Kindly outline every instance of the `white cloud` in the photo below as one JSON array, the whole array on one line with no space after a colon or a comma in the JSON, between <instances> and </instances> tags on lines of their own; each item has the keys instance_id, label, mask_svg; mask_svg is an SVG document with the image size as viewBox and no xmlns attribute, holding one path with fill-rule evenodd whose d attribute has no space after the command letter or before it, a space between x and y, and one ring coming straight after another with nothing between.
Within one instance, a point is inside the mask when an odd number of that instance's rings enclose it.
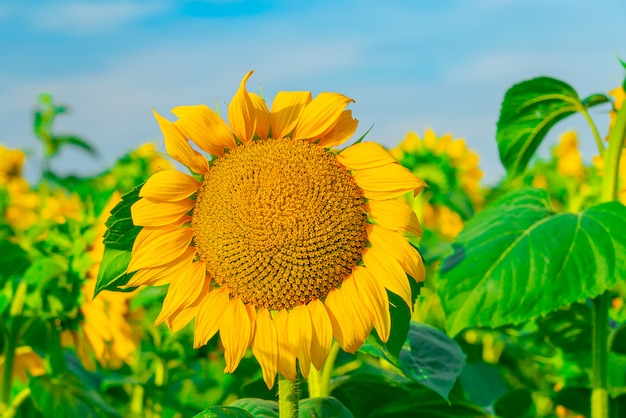
<instances>
[{"instance_id":1,"label":"white cloud","mask_svg":"<svg viewBox=\"0 0 626 418\"><path fill-rule=\"evenodd\" d=\"M25 12L27 20L35 27L39 29L59 31L69 33L95 33L114 30L119 27L167 10L167 4L161 1L112 1L104 2L82 1L73 1L69 2L54 2L42 4L35 8L28 8Z\"/></svg>"}]
</instances>

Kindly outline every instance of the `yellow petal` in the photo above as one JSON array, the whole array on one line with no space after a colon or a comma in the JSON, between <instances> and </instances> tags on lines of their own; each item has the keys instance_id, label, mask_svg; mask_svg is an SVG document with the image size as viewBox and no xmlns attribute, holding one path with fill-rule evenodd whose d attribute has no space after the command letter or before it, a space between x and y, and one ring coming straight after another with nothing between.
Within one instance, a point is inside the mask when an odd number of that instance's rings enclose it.
<instances>
[{"instance_id":1,"label":"yellow petal","mask_svg":"<svg viewBox=\"0 0 626 418\"><path fill-rule=\"evenodd\" d=\"M373 319L373 324L381 340L385 342L389 339L391 321L389 309L389 303L388 296L383 286L375 278L371 276L370 271L360 266L356 266L353 273L356 287L362 304L367 307Z\"/></svg>"},{"instance_id":2,"label":"yellow petal","mask_svg":"<svg viewBox=\"0 0 626 418\"><path fill-rule=\"evenodd\" d=\"M175 276L177 271L181 266L192 263L195 254L195 250L193 247L189 247L181 256L161 266L150 268L143 268L141 269L133 275L125 286L129 288L143 285L158 286L169 284Z\"/></svg>"},{"instance_id":3,"label":"yellow petal","mask_svg":"<svg viewBox=\"0 0 626 418\"><path fill-rule=\"evenodd\" d=\"M352 118L352 110L347 110L342 112L338 122L330 131L323 135L318 145L327 148L328 148L340 145L352 137L358 126L358 120Z\"/></svg>"},{"instance_id":4,"label":"yellow petal","mask_svg":"<svg viewBox=\"0 0 626 418\"><path fill-rule=\"evenodd\" d=\"M131 212L133 224L141 226L147 226L156 227L169 225L178 221L190 211L193 207L195 202L189 199L185 199L177 202L157 202L153 201L148 198L143 198L135 202L131 207Z\"/></svg>"},{"instance_id":5,"label":"yellow petal","mask_svg":"<svg viewBox=\"0 0 626 418\"><path fill-rule=\"evenodd\" d=\"M331 323L323 303L318 299L317 299L310 302L307 306L310 314L313 330L311 348L311 360L314 366L317 370L321 369L330 351L333 332Z\"/></svg>"},{"instance_id":6,"label":"yellow petal","mask_svg":"<svg viewBox=\"0 0 626 418\"><path fill-rule=\"evenodd\" d=\"M422 229L415 213L409 205L404 202L396 200L386 200L380 201L372 200L365 203L366 210L370 217L377 223L389 229L403 233L407 233L417 237L422 236Z\"/></svg>"},{"instance_id":7,"label":"yellow petal","mask_svg":"<svg viewBox=\"0 0 626 418\"><path fill-rule=\"evenodd\" d=\"M305 305L298 305L289 313L288 328L289 335L296 337L296 356L299 362L301 372L304 378L308 376L310 368L311 360L312 328L311 318L308 310Z\"/></svg>"},{"instance_id":8,"label":"yellow petal","mask_svg":"<svg viewBox=\"0 0 626 418\"><path fill-rule=\"evenodd\" d=\"M232 130L238 139L244 143L248 142L254 137L256 123L255 119L256 115L255 109L252 101L246 89L245 84L254 71L249 71L244 77L241 82L238 90L234 96L228 108L228 117L230 124Z\"/></svg>"},{"instance_id":9,"label":"yellow petal","mask_svg":"<svg viewBox=\"0 0 626 418\"><path fill-rule=\"evenodd\" d=\"M328 132L338 123L342 113L349 103L355 101L345 96L337 93L322 92L307 105L306 105L294 129L292 138L297 139L306 139L314 141L321 138L324 134Z\"/></svg>"},{"instance_id":10,"label":"yellow petal","mask_svg":"<svg viewBox=\"0 0 626 418\"><path fill-rule=\"evenodd\" d=\"M260 96L255 93L249 93L252 103L254 107L255 111L256 128L255 129L256 133L259 137L264 139L268 137L270 129L270 113L264 100Z\"/></svg>"},{"instance_id":11,"label":"yellow petal","mask_svg":"<svg viewBox=\"0 0 626 418\"><path fill-rule=\"evenodd\" d=\"M291 381L295 380L297 376L296 367L297 345L297 340L295 335L290 334L288 327L289 315L288 310L284 309L277 313L274 319L278 340L278 371L287 379Z\"/></svg>"},{"instance_id":12,"label":"yellow petal","mask_svg":"<svg viewBox=\"0 0 626 418\"><path fill-rule=\"evenodd\" d=\"M221 339L224 349L226 366L224 372L231 373L236 369L247 349L250 339L251 325L249 316L245 306L240 297L234 297L228 304L222 314L223 316L219 327Z\"/></svg>"},{"instance_id":13,"label":"yellow petal","mask_svg":"<svg viewBox=\"0 0 626 418\"><path fill-rule=\"evenodd\" d=\"M357 184L364 192L364 197L376 200L383 200L392 199L411 191L416 195L426 186L425 182L411 173L409 170L397 163L391 163L382 166L354 171L353 176Z\"/></svg>"},{"instance_id":14,"label":"yellow petal","mask_svg":"<svg viewBox=\"0 0 626 418\"><path fill-rule=\"evenodd\" d=\"M388 257L383 252L368 247L364 252L363 257L363 261L367 269L371 270L372 275L388 290L402 298L412 312L413 307L411 287L405 272L399 263L393 258Z\"/></svg>"},{"instance_id":15,"label":"yellow petal","mask_svg":"<svg viewBox=\"0 0 626 418\"><path fill-rule=\"evenodd\" d=\"M189 306L185 308L176 311L165 320L166 324L172 332L177 332L189 323L192 319L196 317L199 311L200 306L207 297L211 289L210 280L205 278L203 286L200 292L200 296Z\"/></svg>"},{"instance_id":16,"label":"yellow petal","mask_svg":"<svg viewBox=\"0 0 626 418\"><path fill-rule=\"evenodd\" d=\"M371 244L372 250L381 252L390 258L397 260L404 270L417 282L421 282L425 280L425 270L422 258L418 251L410 245L410 243L399 233L378 225L368 224L366 228L368 233L368 240Z\"/></svg>"},{"instance_id":17,"label":"yellow petal","mask_svg":"<svg viewBox=\"0 0 626 418\"><path fill-rule=\"evenodd\" d=\"M147 180L140 191L139 196L148 198L159 201L176 202L187 198L197 191L201 184L198 180L191 176L176 170L165 170L156 173Z\"/></svg>"},{"instance_id":18,"label":"yellow petal","mask_svg":"<svg viewBox=\"0 0 626 418\"><path fill-rule=\"evenodd\" d=\"M350 353L354 353L364 342L371 330L372 326L372 317L370 313L361 302L354 281L354 277L351 275L343 281L341 288L332 290L327 296L325 304L332 326L335 338L343 350Z\"/></svg>"},{"instance_id":19,"label":"yellow petal","mask_svg":"<svg viewBox=\"0 0 626 418\"><path fill-rule=\"evenodd\" d=\"M196 173L203 174L207 172L209 167L208 162L203 156L192 148L182 132L173 123L159 115L155 110L154 112L155 117L164 136L165 147L169 155Z\"/></svg>"},{"instance_id":20,"label":"yellow petal","mask_svg":"<svg viewBox=\"0 0 626 418\"><path fill-rule=\"evenodd\" d=\"M193 228L176 228L170 227L151 230L145 235L145 240L140 240L136 239L131 254L131 260L127 269L128 273L142 268L162 266L180 257L188 248L193 236Z\"/></svg>"},{"instance_id":21,"label":"yellow petal","mask_svg":"<svg viewBox=\"0 0 626 418\"><path fill-rule=\"evenodd\" d=\"M199 305L194 328L194 348L198 348L206 344L215 334L218 330L225 315L225 310L229 304L229 293L227 288L223 287L209 293Z\"/></svg>"},{"instance_id":22,"label":"yellow petal","mask_svg":"<svg viewBox=\"0 0 626 418\"><path fill-rule=\"evenodd\" d=\"M362 142L350 146L341 151L336 158L343 166L350 170L359 170L378 167L397 162L391 154L380 145L374 142Z\"/></svg>"},{"instance_id":23,"label":"yellow petal","mask_svg":"<svg viewBox=\"0 0 626 418\"><path fill-rule=\"evenodd\" d=\"M271 115L271 120L272 136L275 138L281 138L289 134L295 127L305 106L312 101L312 97L311 92L291 92L281 91L276 94L272 104Z\"/></svg>"},{"instance_id":24,"label":"yellow petal","mask_svg":"<svg viewBox=\"0 0 626 418\"><path fill-rule=\"evenodd\" d=\"M193 106L181 106L173 108L171 112L180 118L174 123L187 138L194 142L202 150L215 156L222 156L224 153L224 149L233 149L236 145L233 134L227 124L222 120L218 114L206 105L195 105Z\"/></svg>"},{"instance_id":25,"label":"yellow petal","mask_svg":"<svg viewBox=\"0 0 626 418\"><path fill-rule=\"evenodd\" d=\"M161 311L156 320L153 326L157 326L167 318L169 318L175 311L189 307L200 297L206 278L206 266L204 262L195 262L181 266L168 288L166 296L163 302Z\"/></svg>"},{"instance_id":26,"label":"yellow petal","mask_svg":"<svg viewBox=\"0 0 626 418\"><path fill-rule=\"evenodd\" d=\"M268 310L264 308L257 314L256 323L256 329L254 339L252 345L252 352L261 366L264 380L270 390L274 385L277 370L278 354L278 343L276 329L273 321Z\"/></svg>"}]
</instances>

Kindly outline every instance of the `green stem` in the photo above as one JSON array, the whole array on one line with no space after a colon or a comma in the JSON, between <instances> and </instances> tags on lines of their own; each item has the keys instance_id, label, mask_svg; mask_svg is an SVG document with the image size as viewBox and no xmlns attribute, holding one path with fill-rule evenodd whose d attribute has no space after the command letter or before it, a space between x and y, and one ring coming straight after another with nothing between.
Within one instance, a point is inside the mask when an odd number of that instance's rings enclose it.
<instances>
[{"instance_id":1,"label":"green stem","mask_svg":"<svg viewBox=\"0 0 626 418\"><path fill-rule=\"evenodd\" d=\"M605 148L602 139L596 126L589 114L586 107L582 106L579 110L582 114L588 123L591 129L598 148L599 153L602 154Z\"/></svg>"},{"instance_id":2,"label":"green stem","mask_svg":"<svg viewBox=\"0 0 626 418\"><path fill-rule=\"evenodd\" d=\"M2 418L12 418L16 416L19 408L23 401L29 397L31 393L29 386L20 392L13 400L8 410L4 412L4 415L2 415Z\"/></svg>"},{"instance_id":3,"label":"green stem","mask_svg":"<svg viewBox=\"0 0 626 418\"><path fill-rule=\"evenodd\" d=\"M331 375L334 368L334 364L338 354L340 350L339 344L335 341L333 341L331 349L322 369L320 378L319 387L319 397L326 397L330 396L330 385Z\"/></svg>"},{"instance_id":4,"label":"green stem","mask_svg":"<svg viewBox=\"0 0 626 418\"><path fill-rule=\"evenodd\" d=\"M11 332L5 340L4 361L4 365L2 379L2 384L1 386L2 390L0 398L0 404L6 405L10 405L13 373L13 365L15 358L16 340Z\"/></svg>"},{"instance_id":5,"label":"green stem","mask_svg":"<svg viewBox=\"0 0 626 418\"><path fill-rule=\"evenodd\" d=\"M299 378L293 381L290 381L279 374L279 391L278 395L279 399L278 401L279 405L279 418L298 418L299 392Z\"/></svg>"},{"instance_id":6,"label":"green stem","mask_svg":"<svg viewBox=\"0 0 626 418\"><path fill-rule=\"evenodd\" d=\"M608 399L608 340L609 330L608 326L609 294L606 292L593 300L593 309L592 380L591 418L608 418L609 414ZM626 106L622 106L617 115L616 121L610 133L608 149L604 153L604 160L605 166L601 194L602 203L616 200L619 177L619 169L620 159L626 135Z\"/></svg>"}]
</instances>

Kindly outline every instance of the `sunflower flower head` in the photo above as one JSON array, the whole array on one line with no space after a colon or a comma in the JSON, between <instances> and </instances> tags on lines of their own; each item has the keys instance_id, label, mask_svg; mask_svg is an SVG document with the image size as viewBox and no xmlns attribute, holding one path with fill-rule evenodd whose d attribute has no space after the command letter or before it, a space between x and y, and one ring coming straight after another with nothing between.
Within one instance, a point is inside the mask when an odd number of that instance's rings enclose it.
<instances>
[{"instance_id":1,"label":"sunflower flower head","mask_svg":"<svg viewBox=\"0 0 626 418\"><path fill-rule=\"evenodd\" d=\"M557 172L562 175L572 177L581 180L584 178L585 174L582 157L578 147L578 139L576 131L566 131L561 137L558 145L553 148L553 154L557 161Z\"/></svg>"},{"instance_id":2,"label":"sunflower flower head","mask_svg":"<svg viewBox=\"0 0 626 418\"><path fill-rule=\"evenodd\" d=\"M475 211L481 207L484 201L480 183L483 174L478 166L479 156L467 147L465 141L461 138L454 138L450 133L438 137L432 129L427 129L422 137L413 132L409 132L399 146L391 150L392 155L396 157L402 165L406 167L419 177L425 179L428 185L428 190L421 199L409 198L416 210L421 216L425 227L430 231L435 231L441 238L452 239L459 233L463 226L463 217L457 211L450 208L445 200L445 196L455 195L464 197L471 211ZM464 213L469 217L472 212Z\"/></svg>"},{"instance_id":3,"label":"sunflower flower head","mask_svg":"<svg viewBox=\"0 0 626 418\"><path fill-rule=\"evenodd\" d=\"M194 347L201 347L218 332L225 350L226 372L234 372L249 346L260 364L267 387L272 387L277 373L294 381L298 368L306 378L312 365L320 370L329 352L333 337L346 352L356 352L374 327L384 342L390 334L390 317L387 290L397 294L412 308L411 286L407 274L416 281L424 281L424 266L419 252L409 244L405 235L421 235L421 229L414 211L396 198L409 192L419 193L426 184L401 165L377 143L362 142L338 151L331 148L345 143L354 133L358 123L346 107L354 100L337 93L320 93L315 99L310 92L278 92L270 107L260 96L245 89L251 71L243 79L227 110L228 124L214 111L205 105L175 107L171 112L179 118L174 122L154 113L163 133L168 154L190 169L191 175L168 169L155 174L145 183L131 211L134 224L143 227L134 244L127 272L136 272L126 286L169 284L157 324L164 322L175 332L194 319Z\"/></svg>"}]
</instances>

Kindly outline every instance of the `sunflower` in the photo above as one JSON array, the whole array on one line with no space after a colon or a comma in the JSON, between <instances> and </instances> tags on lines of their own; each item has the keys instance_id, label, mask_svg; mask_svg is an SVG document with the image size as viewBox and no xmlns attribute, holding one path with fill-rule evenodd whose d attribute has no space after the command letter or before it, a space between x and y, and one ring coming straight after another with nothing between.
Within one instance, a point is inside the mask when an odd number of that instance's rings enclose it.
<instances>
[{"instance_id":1,"label":"sunflower","mask_svg":"<svg viewBox=\"0 0 626 418\"><path fill-rule=\"evenodd\" d=\"M428 192L420 199L409 198L415 209L422 217L424 227L431 231L436 231L442 238L453 239L461 230L465 219L481 207L484 201L480 181L483 175L478 166L479 156L467 147L465 141L461 138L455 138L449 133L438 137L432 129L426 129L423 138L413 132L409 132L399 146L391 150L392 155L419 177L424 178L428 184ZM451 207L449 199L453 195L462 197L467 203L464 208L457 206Z\"/></svg>"},{"instance_id":2,"label":"sunflower","mask_svg":"<svg viewBox=\"0 0 626 418\"><path fill-rule=\"evenodd\" d=\"M372 142L355 143L340 152L330 149L347 141L354 134L358 122L346 108L353 100L338 93L321 93L313 99L310 92L278 92L269 110L263 98L245 89L252 70L244 77L228 108L229 126L215 111L204 105L175 107L171 112L179 118L172 123L155 112L169 154L196 174L190 175L174 170L165 170L148 178L131 210L133 223L143 227L135 241L127 271L135 273L127 286L170 284L155 326L164 322L175 332L194 319L194 347L204 346L218 331L225 351L226 372L234 372L249 346L261 366L265 382L271 389L277 372L292 381L297 377L296 359L303 377L309 374L311 363L319 371L328 355L333 337L345 351L355 353L374 327L384 342L390 334L390 317L387 290L397 294L412 308L409 276L422 282L426 275L420 254L403 235L422 233L416 216L407 205L393 199L410 191L417 194L426 184L395 161L380 145ZM210 161L190 145L188 140L211 157Z\"/></svg>"},{"instance_id":3,"label":"sunflower","mask_svg":"<svg viewBox=\"0 0 626 418\"><path fill-rule=\"evenodd\" d=\"M617 112L621 107L623 103L626 98L626 92L623 86L620 86L610 91L609 95L613 97L614 101L613 102L613 108L609 114L610 119L609 126L609 133L610 133L615 123L617 115ZM607 139L608 141L608 134Z\"/></svg>"},{"instance_id":4,"label":"sunflower","mask_svg":"<svg viewBox=\"0 0 626 418\"><path fill-rule=\"evenodd\" d=\"M28 380L29 376L40 376L45 374L45 369L44 360L29 346L21 346L16 348L13 363L13 376L17 377L21 382L26 383ZM2 376L4 372L4 356L0 356L0 376Z\"/></svg>"}]
</instances>

